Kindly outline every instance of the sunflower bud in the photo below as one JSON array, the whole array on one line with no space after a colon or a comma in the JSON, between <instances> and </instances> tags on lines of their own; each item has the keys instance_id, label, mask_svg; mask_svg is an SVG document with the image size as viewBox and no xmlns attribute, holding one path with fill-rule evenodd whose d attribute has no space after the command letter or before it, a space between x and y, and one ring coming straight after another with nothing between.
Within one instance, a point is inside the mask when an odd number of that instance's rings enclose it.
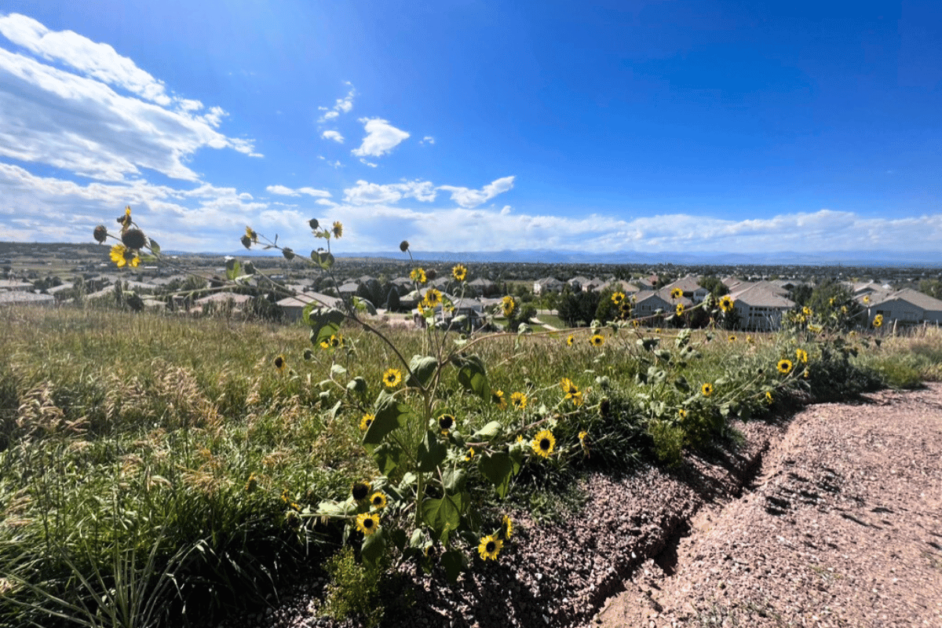
<instances>
[{"instance_id":1,"label":"sunflower bud","mask_svg":"<svg viewBox=\"0 0 942 628\"><path fill-rule=\"evenodd\" d=\"M351 494L355 501L360 501L366 498L369 494L370 488L370 484L365 482L355 482L352 487Z\"/></svg>"},{"instance_id":2,"label":"sunflower bud","mask_svg":"<svg viewBox=\"0 0 942 628\"><path fill-rule=\"evenodd\" d=\"M404 240L400 243L399 247L401 252L407 252L410 246L408 241Z\"/></svg>"},{"instance_id":3,"label":"sunflower bud","mask_svg":"<svg viewBox=\"0 0 942 628\"><path fill-rule=\"evenodd\" d=\"M292 260L295 256L295 255L292 249L288 247L286 247L282 249L282 253L285 259L288 260Z\"/></svg>"},{"instance_id":4,"label":"sunflower bud","mask_svg":"<svg viewBox=\"0 0 942 628\"><path fill-rule=\"evenodd\" d=\"M313 218L309 220L309 225L313 232L317 230L319 226L319 222L317 219Z\"/></svg>"},{"instance_id":5,"label":"sunflower bud","mask_svg":"<svg viewBox=\"0 0 942 628\"><path fill-rule=\"evenodd\" d=\"M94 239L99 243L104 243L108 235L106 227L102 225L95 226L93 233Z\"/></svg>"},{"instance_id":6,"label":"sunflower bud","mask_svg":"<svg viewBox=\"0 0 942 628\"><path fill-rule=\"evenodd\" d=\"M437 273L434 269L430 269L426 272L427 280L427 281L431 281L437 278Z\"/></svg>"},{"instance_id":7,"label":"sunflower bud","mask_svg":"<svg viewBox=\"0 0 942 628\"><path fill-rule=\"evenodd\" d=\"M241 238L241 242L246 249L250 248L252 244L252 239L247 235L243 235Z\"/></svg>"},{"instance_id":8,"label":"sunflower bud","mask_svg":"<svg viewBox=\"0 0 942 628\"><path fill-rule=\"evenodd\" d=\"M128 249L135 250L139 250L146 246L147 242L147 239L144 233L139 229L134 228L125 230L122 235L122 242Z\"/></svg>"}]
</instances>

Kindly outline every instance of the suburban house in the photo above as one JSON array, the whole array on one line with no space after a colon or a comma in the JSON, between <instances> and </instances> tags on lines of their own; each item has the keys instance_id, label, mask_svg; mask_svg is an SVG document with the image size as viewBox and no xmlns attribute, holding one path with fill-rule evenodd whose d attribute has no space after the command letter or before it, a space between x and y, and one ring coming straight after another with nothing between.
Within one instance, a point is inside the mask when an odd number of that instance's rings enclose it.
<instances>
[{"instance_id":1,"label":"suburban house","mask_svg":"<svg viewBox=\"0 0 942 628\"><path fill-rule=\"evenodd\" d=\"M733 300L735 309L740 319L740 328L748 330L767 331L776 330L780 327L783 314L795 307L795 303L775 290L770 289L771 284L761 282L757 284L750 284L742 290L731 291L730 295Z\"/></svg>"},{"instance_id":2,"label":"suburban house","mask_svg":"<svg viewBox=\"0 0 942 628\"><path fill-rule=\"evenodd\" d=\"M497 285L492 281L483 278L479 278L467 283L470 290L475 294L481 296L488 296L497 291Z\"/></svg>"},{"instance_id":3,"label":"suburban house","mask_svg":"<svg viewBox=\"0 0 942 628\"><path fill-rule=\"evenodd\" d=\"M908 325L923 323L942 324L942 301L912 289L907 288L888 294L882 294L880 300L871 301L868 308L868 318L871 323L876 315L882 315L884 324L888 324L892 322Z\"/></svg>"},{"instance_id":4,"label":"suburban house","mask_svg":"<svg viewBox=\"0 0 942 628\"><path fill-rule=\"evenodd\" d=\"M533 287L533 294L536 296L550 292L558 293L562 292L565 283L552 277L547 277L536 281L535 280Z\"/></svg>"},{"instance_id":5,"label":"suburban house","mask_svg":"<svg viewBox=\"0 0 942 628\"><path fill-rule=\"evenodd\" d=\"M666 314L670 314L676 307L676 303L672 303L668 294L667 297L658 291L648 290L642 290L635 295L634 314L634 318L645 318L653 315L659 310Z\"/></svg>"},{"instance_id":6,"label":"suburban house","mask_svg":"<svg viewBox=\"0 0 942 628\"><path fill-rule=\"evenodd\" d=\"M710 291L700 286L698 278L688 275L669 284L663 288L668 294L678 287L683 292L683 296L689 299L695 304L701 303L710 293Z\"/></svg>"},{"instance_id":7,"label":"suburban house","mask_svg":"<svg viewBox=\"0 0 942 628\"><path fill-rule=\"evenodd\" d=\"M294 321L302 320L303 311L310 303L315 302L326 307L339 307L341 303L341 299L315 292L307 292L295 296L282 299L275 303L283 312L287 320Z\"/></svg>"}]
</instances>

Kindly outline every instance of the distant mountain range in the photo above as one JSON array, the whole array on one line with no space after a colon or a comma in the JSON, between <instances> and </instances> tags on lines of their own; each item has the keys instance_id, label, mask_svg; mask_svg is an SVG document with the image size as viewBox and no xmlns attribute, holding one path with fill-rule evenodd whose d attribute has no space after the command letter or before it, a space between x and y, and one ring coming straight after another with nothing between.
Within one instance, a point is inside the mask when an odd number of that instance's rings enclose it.
<instances>
[{"instance_id":1,"label":"distant mountain range","mask_svg":"<svg viewBox=\"0 0 942 628\"><path fill-rule=\"evenodd\" d=\"M825 266L843 265L861 267L901 266L942 267L942 253L879 251L842 251L802 253L792 252L748 253L656 253L634 252L599 253L577 253L548 250L495 251L491 252L463 252L413 251L413 258L428 261L482 263L487 262L565 264L636 264L715 265L720 266L759 265L780 266L784 265ZM383 258L402 261L408 259L400 251L365 251L336 253L337 258ZM276 252L241 249L227 254L236 257L281 255Z\"/></svg>"}]
</instances>

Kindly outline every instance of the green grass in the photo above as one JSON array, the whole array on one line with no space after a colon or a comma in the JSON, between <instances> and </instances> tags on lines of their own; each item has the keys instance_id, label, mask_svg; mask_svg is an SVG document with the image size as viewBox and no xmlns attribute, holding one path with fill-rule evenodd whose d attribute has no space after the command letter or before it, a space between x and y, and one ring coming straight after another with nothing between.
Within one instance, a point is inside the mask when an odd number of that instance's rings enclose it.
<instances>
[{"instance_id":1,"label":"green grass","mask_svg":"<svg viewBox=\"0 0 942 628\"><path fill-rule=\"evenodd\" d=\"M61 600L114 609L119 597L102 596L97 589L122 586L128 600L163 595L169 603L151 606L157 622L186 604L188 622L209 621L261 601L301 564L319 564L340 547L340 526L297 527L299 512L314 510L320 501L345 496L352 481L375 477L375 466L361 445L360 417L372 409L385 369L400 366L392 349L373 334L345 327L346 348L333 353L312 346L305 328L95 310L7 308L0 311L0 572L13 591L0 599L0 621L38 621ZM485 361L491 389L527 394L527 409L504 408L467 392L457 383L454 369L447 368L434 397L435 408L448 408L465 434L496 420L510 433L533 438L524 426L544 418L556 437L556 453L548 460L529 457L514 486L525 487L533 514L554 517L579 501L566 488L584 467L621 468L642 456L674 465L685 448L703 447L725 434L729 419L761 416L769 410L768 391L776 402L799 388L829 390L833 383L866 379L851 360L806 336L754 334L754 342L728 341L726 333L693 332L687 345L680 331L604 330L605 344L592 348L584 328L571 348L565 344L569 331L528 336L504 335L474 345L472 351ZM453 347L454 338L390 328L384 333L406 358ZM775 372L778 360L795 357L796 347L811 353L810 380ZM570 378L585 395L585 405L573 409L562 402L561 378ZM934 337L918 345L929 365L941 345ZM368 391L351 394L345 386L353 377L363 377ZM485 510L493 506L493 490L477 491ZM471 464L468 481L485 484ZM422 397L414 393L403 398L418 408ZM897 355L887 342L880 350L891 360ZM710 397L699 392L706 382L715 388ZM287 362L282 372L273 365L279 355ZM861 389L844 383L840 395ZM580 432L593 456L585 457Z\"/></svg>"}]
</instances>

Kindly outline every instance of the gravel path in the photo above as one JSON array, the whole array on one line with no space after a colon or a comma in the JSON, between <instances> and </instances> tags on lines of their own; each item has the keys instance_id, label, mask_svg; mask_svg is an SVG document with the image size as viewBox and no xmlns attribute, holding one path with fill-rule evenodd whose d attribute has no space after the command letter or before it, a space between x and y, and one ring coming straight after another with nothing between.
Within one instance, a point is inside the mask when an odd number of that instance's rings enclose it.
<instances>
[{"instance_id":1,"label":"gravel path","mask_svg":"<svg viewBox=\"0 0 942 628\"><path fill-rule=\"evenodd\" d=\"M821 404L808 407L789 420L740 424L746 441L736 450L717 451L707 457L691 456L674 472L645 466L619 477L595 474L584 481L589 500L579 515L560 525L539 525L523 516L515 517L516 533L496 562L479 563L453 587L441 577L412 577L398 594L413 601L408 612L387 618L386 626L529 627L722 625L727 626L942 626L942 384L926 390L906 393L886 392L869 395L862 405ZM324 582L311 582L277 608L224 624L230 628L338 626L314 613Z\"/></svg>"}]
</instances>

